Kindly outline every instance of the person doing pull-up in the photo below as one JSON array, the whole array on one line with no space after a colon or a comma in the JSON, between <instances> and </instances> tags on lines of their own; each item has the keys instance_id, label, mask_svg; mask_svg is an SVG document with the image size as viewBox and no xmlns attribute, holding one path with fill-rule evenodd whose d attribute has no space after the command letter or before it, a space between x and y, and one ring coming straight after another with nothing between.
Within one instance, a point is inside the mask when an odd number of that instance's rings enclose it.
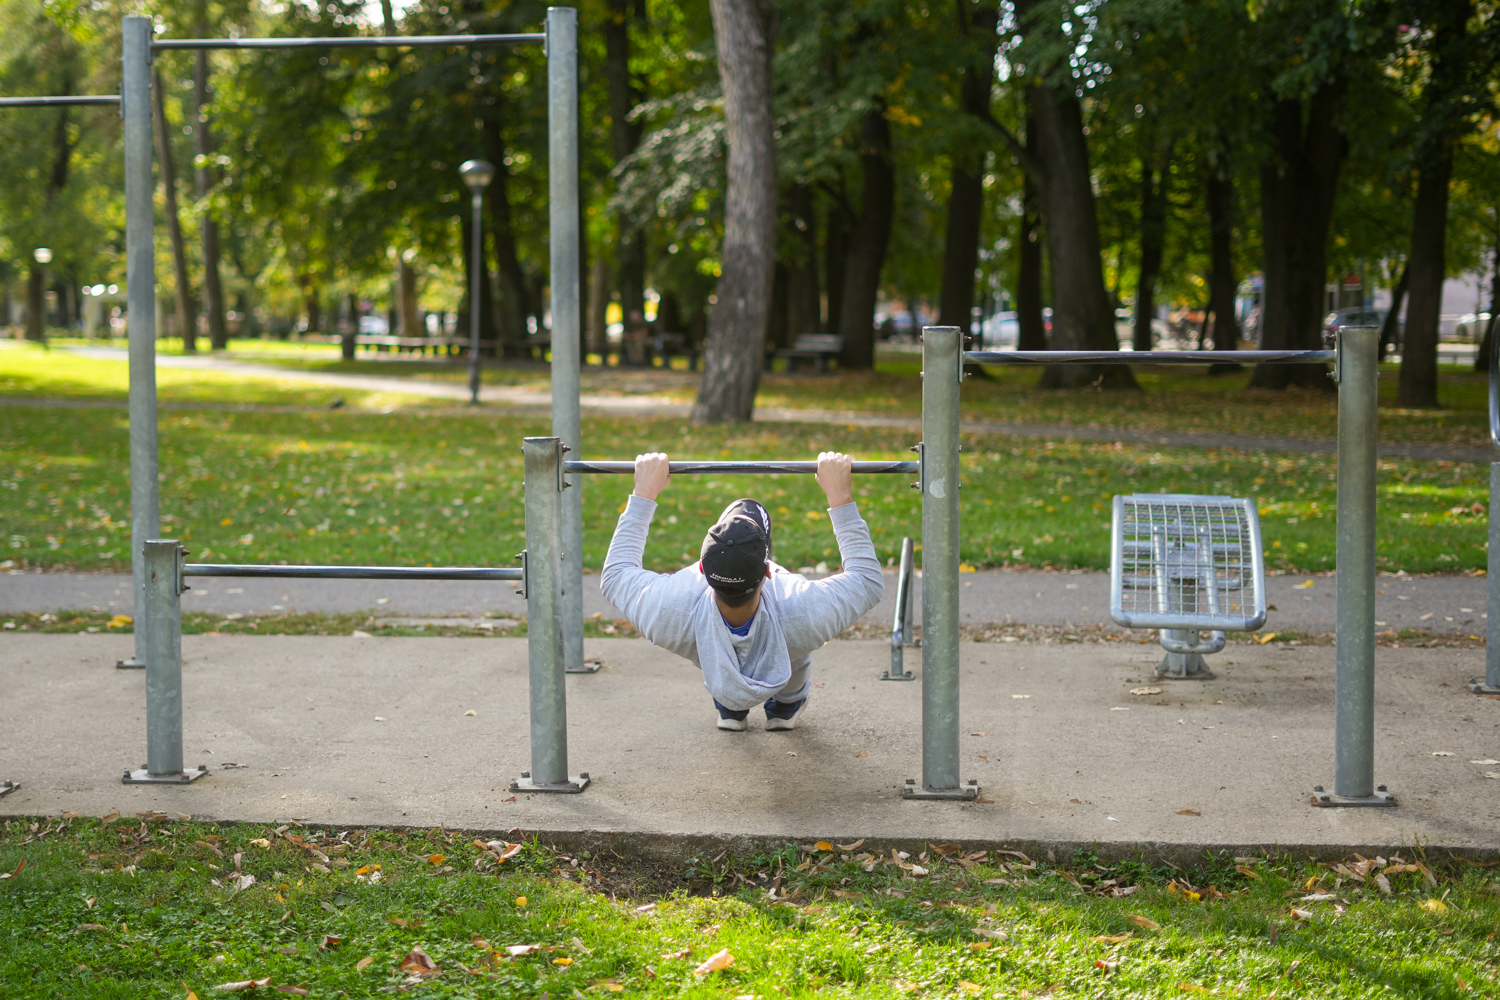
<instances>
[{"instance_id":1,"label":"person doing pull-up","mask_svg":"<svg viewBox=\"0 0 1500 1000\"><path fill-rule=\"evenodd\" d=\"M763 703L769 731L795 728L810 691L810 654L856 622L882 599L885 584L867 524L861 519L852 495L852 462L848 455L828 451L819 455L816 481L824 491L843 564L842 572L812 581L773 562L770 516L761 502L746 498L730 503L705 535L698 562L668 575L646 571L641 563L657 497L671 480L666 454L650 453L635 458L635 487L617 524L601 575L602 594L649 640L697 664L718 712L718 728L743 732L750 708Z\"/></svg>"}]
</instances>

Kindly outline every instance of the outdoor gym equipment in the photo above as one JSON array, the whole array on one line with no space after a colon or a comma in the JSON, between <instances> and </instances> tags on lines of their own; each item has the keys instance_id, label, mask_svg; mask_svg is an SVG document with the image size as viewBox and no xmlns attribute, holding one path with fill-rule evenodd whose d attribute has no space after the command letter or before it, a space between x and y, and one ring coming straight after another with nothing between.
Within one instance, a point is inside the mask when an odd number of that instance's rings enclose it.
<instances>
[{"instance_id":1,"label":"outdoor gym equipment","mask_svg":"<svg viewBox=\"0 0 1500 1000\"><path fill-rule=\"evenodd\" d=\"M580 285L579 260L577 11L569 7L549 7L544 32L520 34L255 38L155 39L150 18L126 17L123 22L123 87L126 206L127 301L129 314L130 416L133 577L137 623L145 623L145 542L160 535L155 359L156 326L152 196L154 191L150 61L155 50L455 47L542 44L548 60L550 259L552 333L553 433L576 448L580 435L579 394ZM593 672L582 660L582 513L580 492L575 490L563 503L564 573L571 584L563 598L566 668L570 672ZM149 625L136 628L136 655L118 666L144 667Z\"/></svg>"},{"instance_id":2,"label":"outdoor gym equipment","mask_svg":"<svg viewBox=\"0 0 1500 1000\"><path fill-rule=\"evenodd\" d=\"M1202 656L1223 650L1226 631L1254 631L1264 625L1266 614L1263 555L1257 509L1251 500L1217 496L1146 494L1113 498L1110 616L1115 623L1128 628L1159 628L1166 654L1155 675L1164 679L1213 679Z\"/></svg>"},{"instance_id":3,"label":"outdoor gym equipment","mask_svg":"<svg viewBox=\"0 0 1500 1000\"><path fill-rule=\"evenodd\" d=\"M8 781L0 782L0 798L20 787L18 783Z\"/></svg>"},{"instance_id":4,"label":"outdoor gym equipment","mask_svg":"<svg viewBox=\"0 0 1500 1000\"><path fill-rule=\"evenodd\" d=\"M1500 695L1500 587L1495 580L1500 571L1500 458L1490 465L1490 499L1488 527L1486 676L1470 682L1469 687L1473 693L1481 695ZM1496 448L1500 448L1500 366L1500 337L1493 337L1489 368L1489 417L1491 441Z\"/></svg>"},{"instance_id":5,"label":"outdoor gym equipment","mask_svg":"<svg viewBox=\"0 0 1500 1000\"><path fill-rule=\"evenodd\" d=\"M1332 375L1339 388L1337 520L1337 608L1336 761L1334 791L1315 787L1312 803L1318 806L1388 806L1397 802L1384 786L1374 785L1374 635L1378 328L1346 327L1339 331L1333 351L1039 352L959 352L957 328L927 328L924 332L924 409L930 410L926 394L936 385L952 386L955 397L962 364L1031 364L1076 363L1106 364L1251 363L1334 363ZM942 641L957 645L957 619L945 626L952 634L938 637L931 621L924 621L924 655ZM931 565L924 567L924 601L936 575ZM957 591L956 538L950 579ZM929 436L925 449L929 468L935 451ZM924 541L924 564L935 552ZM956 452L944 451L945 462L950 456L956 473ZM938 370L954 373L941 379L933 376ZM941 354L933 349L939 339L943 345ZM956 435L956 405L951 420ZM950 750L956 759L956 736Z\"/></svg>"},{"instance_id":6,"label":"outdoor gym equipment","mask_svg":"<svg viewBox=\"0 0 1500 1000\"><path fill-rule=\"evenodd\" d=\"M897 681L910 681L915 679L915 674L904 669L904 647L917 644L913 631L913 602L912 593L913 565L913 539L905 537L902 544L898 576L891 641L891 668L880 675L880 680Z\"/></svg>"},{"instance_id":7,"label":"outdoor gym equipment","mask_svg":"<svg viewBox=\"0 0 1500 1000\"><path fill-rule=\"evenodd\" d=\"M511 792L581 792L588 784L587 772L570 776L568 767L563 652L564 634L570 623L557 614L568 584L557 552L562 542L562 498L572 485L564 474L633 474L634 461L568 461L563 458L569 450L558 437L527 437L523 442L525 477L529 678L532 755L531 769L510 786ZM814 474L818 467L817 461L670 461L670 474ZM853 472L863 474L909 474L918 472L919 463L911 461L854 461Z\"/></svg>"},{"instance_id":8,"label":"outdoor gym equipment","mask_svg":"<svg viewBox=\"0 0 1500 1000\"><path fill-rule=\"evenodd\" d=\"M188 784L207 774L207 766L183 768L183 707L181 685L181 595L187 588L186 577L423 580L500 580L525 582L525 553L522 567L400 567L234 564L186 564L187 551L176 539L151 539L144 544L144 560L147 566L146 625L147 763L140 768L125 771L122 784Z\"/></svg>"}]
</instances>

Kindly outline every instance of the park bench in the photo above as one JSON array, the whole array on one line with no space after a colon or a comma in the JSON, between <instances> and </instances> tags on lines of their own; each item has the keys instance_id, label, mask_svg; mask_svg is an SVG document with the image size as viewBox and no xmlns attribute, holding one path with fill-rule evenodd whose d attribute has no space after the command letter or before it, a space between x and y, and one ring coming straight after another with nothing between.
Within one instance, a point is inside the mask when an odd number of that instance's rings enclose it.
<instances>
[{"instance_id":1,"label":"park bench","mask_svg":"<svg viewBox=\"0 0 1500 1000\"><path fill-rule=\"evenodd\" d=\"M651 339L653 353L662 359L663 367L670 369L674 357L681 356L687 359L689 371L697 371L700 353L699 349L693 345L687 333L661 333L654 335Z\"/></svg>"},{"instance_id":2,"label":"park bench","mask_svg":"<svg viewBox=\"0 0 1500 1000\"><path fill-rule=\"evenodd\" d=\"M828 359L841 353L843 340L841 336L833 334L802 334L797 336L792 347L778 350L774 356L786 359L786 372L795 372L802 360L812 360L817 374L826 374Z\"/></svg>"}]
</instances>

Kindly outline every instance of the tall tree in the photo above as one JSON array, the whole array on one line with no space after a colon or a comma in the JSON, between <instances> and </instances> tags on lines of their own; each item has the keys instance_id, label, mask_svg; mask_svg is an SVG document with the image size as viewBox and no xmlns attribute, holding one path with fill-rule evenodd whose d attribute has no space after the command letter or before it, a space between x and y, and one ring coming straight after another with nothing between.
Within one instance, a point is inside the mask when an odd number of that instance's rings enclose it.
<instances>
[{"instance_id":1,"label":"tall tree","mask_svg":"<svg viewBox=\"0 0 1500 1000\"><path fill-rule=\"evenodd\" d=\"M1156 314L1155 293L1160 275L1165 244L1171 163L1171 145L1159 152L1148 142L1142 152L1140 160L1140 215L1139 264L1136 295L1133 346L1134 351L1150 351L1154 348L1153 323Z\"/></svg>"},{"instance_id":2,"label":"tall tree","mask_svg":"<svg viewBox=\"0 0 1500 1000\"><path fill-rule=\"evenodd\" d=\"M1206 193L1210 235L1210 256L1208 313L1212 318L1212 347L1218 350L1238 350L1239 330L1235 309L1235 298L1238 282L1234 267L1233 244L1235 191L1233 178L1225 151L1220 147L1210 150L1207 164Z\"/></svg>"},{"instance_id":3,"label":"tall tree","mask_svg":"<svg viewBox=\"0 0 1500 1000\"><path fill-rule=\"evenodd\" d=\"M772 66L777 11L771 0L711 0L727 131L728 158L724 234L716 304L710 319L702 380L692 416L697 423L741 422L751 420L762 362L775 257L777 165L771 97Z\"/></svg>"},{"instance_id":4,"label":"tall tree","mask_svg":"<svg viewBox=\"0 0 1500 1000\"><path fill-rule=\"evenodd\" d=\"M996 52L998 7L967 0L959 0L956 6L960 52L968 56L960 68L959 107L965 118L973 121L973 125L961 133L951 153L951 180L943 258L943 272L938 324L944 326L956 326L968 333L972 329L975 279L984 203L983 174L989 144L981 123L990 117L990 102Z\"/></svg>"},{"instance_id":5,"label":"tall tree","mask_svg":"<svg viewBox=\"0 0 1500 1000\"><path fill-rule=\"evenodd\" d=\"M211 347L217 350L227 347L228 337L225 321L225 307L221 280L219 231L210 200L214 185L213 177L215 148L209 114L212 100L208 51L200 48L196 53L194 80L194 115L192 125L196 148L195 167L196 192L200 202L199 213L204 273L202 304ZM197 28L198 37L209 37L208 0L199 0Z\"/></svg>"},{"instance_id":6,"label":"tall tree","mask_svg":"<svg viewBox=\"0 0 1500 1000\"><path fill-rule=\"evenodd\" d=\"M849 368L873 369L875 336L874 318L895 209L895 174L892 160L891 135L884 100L877 97L861 119L858 146L863 179L859 211L850 234L844 261L843 291L841 295L839 333L843 339L840 366Z\"/></svg>"},{"instance_id":7,"label":"tall tree","mask_svg":"<svg viewBox=\"0 0 1500 1000\"><path fill-rule=\"evenodd\" d=\"M646 15L644 0L607 0L607 11L604 21L604 35L606 54L606 77L610 118L610 144L617 165L632 154L640 142L643 124L631 114L644 98L630 71L630 29L633 22L644 22ZM616 251L616 268L619 280L621 310L628 324L632 315L645 311L646 255L643 230L627 215L622 213L619 217Z\"/></svg>"},{"instance_id":8,"label":"tall tree","mask_svg":"<svg viewBox=\"0 0 1500 1000\"><path fill-rule=\"evenodd\" d=\"M186 258L186 252L178 204L176 169L171 140L172 129L167 120L164 100L165 88L163 76L158 68L153 73L153 102L158 140L159 172L164 194L164 207L173 264L175 311L176 320L186 353L197 353L197 316L194 306Z\"/></svg>"}]
</instances>

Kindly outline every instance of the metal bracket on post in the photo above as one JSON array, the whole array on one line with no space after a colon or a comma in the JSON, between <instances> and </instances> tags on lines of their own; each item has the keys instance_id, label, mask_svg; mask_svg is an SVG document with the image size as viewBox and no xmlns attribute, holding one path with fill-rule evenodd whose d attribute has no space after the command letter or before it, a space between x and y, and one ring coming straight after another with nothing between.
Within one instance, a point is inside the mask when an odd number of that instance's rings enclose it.
<instances>
[{"instance_id":1,"label":"metal bracket on post","mask_svg":"<svg viewBox=\"0 0 1500 1000\"><path fill-rule=\"evenodd\" d=\"M534 781L529 772L522 772L519 778L510 784L508 790L512 793L550 793L573 794L579 793L586 789L591 780L588 771L569 776L567 781L562 783L546 783Z\"/></svg>"},{"instance_id":2,"label":"metal bracket on post","mask_svg":"<svg viewBox=\"0 0 1500 1000\"><path fill-rule=\"evenodd\" d=\"M123 784L189 784L209 773L205 765L185 769L182 762L183 726L181 667L181 595L184 589L184 567L186 551L176 540L151 539L145 542L146 590L145 594L147 651L146 691L147 706L147 763L138 769L124 771Z\"/></svg>"},{"instance_id":3,"label":"metal bracket on post","mask_svg":"<svg viewBox=\"0 0 1500 1000\"><path fill-rule=\"evenodd\" d=\"M915 681L915 673L904 668L904 645L918 645L913 636L913 600L912 596L914 549L912 537L904 537L902 545L897 584L896 601L891 640L891 667L878 678L885 681Z\"/></svg>"},{"instance_id":4,"label":"metal bracket on post","mask_svg":"<svg viewBox=\"0 0 1500 1000\"><path fill-rule=\"evenodd\" d=\"M910 451L917 453L918 457L917 464L918 468L917 473L917 481L910 484L912 488L918 490L920 494L925 488L925 448L923 442L919 442L915 445L911 446Z\"/></svg>"}]
</instances>

